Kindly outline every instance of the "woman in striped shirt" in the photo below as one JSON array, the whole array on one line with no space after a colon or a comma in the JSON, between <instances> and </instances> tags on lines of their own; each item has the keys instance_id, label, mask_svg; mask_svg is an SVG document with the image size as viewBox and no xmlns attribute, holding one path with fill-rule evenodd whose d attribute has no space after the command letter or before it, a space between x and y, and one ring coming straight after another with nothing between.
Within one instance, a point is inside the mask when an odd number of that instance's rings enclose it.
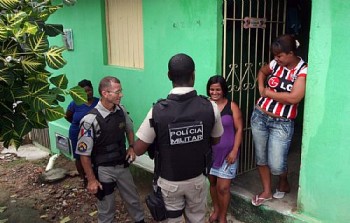
<instances>
[{"instance_id":1,"label":"woman in striped shirt","mask_svg":"<svg viewBox=\"0 0 350 223\"><path fill-rule=\"evenodd\" d=\"M290 192L290 187L287 178L287 157L294 130L294 120L297 115L297 111L298 103L304 98L307 70L307 65L296 53L299 44L292 35L281 35L271 45L271 51L274 56L274 60L260 69L258 73L258 82L259 92L261 96L258 100L251 117L251 124L256 154L256 160L263 188L263 192L253 197L251 202L255 206L259 206L263 203L273 198L282 199L286 193ZM279 175L279 182L275 191L272 195L271 188L271 175Z\"/></svg>"}]
</instances>

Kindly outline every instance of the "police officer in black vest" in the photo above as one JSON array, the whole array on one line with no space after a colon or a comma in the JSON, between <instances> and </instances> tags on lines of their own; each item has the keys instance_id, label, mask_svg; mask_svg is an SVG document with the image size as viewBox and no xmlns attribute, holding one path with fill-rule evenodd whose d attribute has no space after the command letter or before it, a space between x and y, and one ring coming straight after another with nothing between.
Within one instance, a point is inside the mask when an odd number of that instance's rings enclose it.
<instances>
[{"instance_id":1,"label":"police officer in black vest","mask_svg":"<svg viewBox=\"0 0 350 223\"><path fill-rule=\"evenodd\" d=\"M127 164L134 161L136 156L132 148L134 140L133 124L124 107L120 103L122 96L122 89L120 81L114 77L108 76L101 80L99 86L99 91L101 98L97 105L81 120L79 137L77 145L77 154L80 154L82 164L88 180L87 190L98 198L98 223L109 223L113 222L116 210L114 189L117 187L129 213L135 222L144 222L144 215L142 206L131 174ZM129 147L126 151L125 136L128 139Z\"/></svg>"},{"instance_id":2,"label":"police officer in black vest","mask_svg":"<svg viewBox=\"0 0 350 223\"><path fill-rule=\"evenodd\" d=\"M177 54L171 58L168 64L168 77L172 82L173 88L166 99L158 101L149 112L140 127L136 134L138 138L134 145L134 151L138 156L146 152L149 146L154 140L159 154L156 158L159 164L159 177L157 183L161 190L162 194L168 214L168 219L164 222L182 222L184 217L186 222L193 223L198 223L205 222L207 196L208 190L205 174L207 169L211 167L211 144L218 143L223 132L220 114L215 103L210 101L206 98L199 96L193 87L195 78L195 64L191 57L185 54Z\"/></svg>"}]
</instances>

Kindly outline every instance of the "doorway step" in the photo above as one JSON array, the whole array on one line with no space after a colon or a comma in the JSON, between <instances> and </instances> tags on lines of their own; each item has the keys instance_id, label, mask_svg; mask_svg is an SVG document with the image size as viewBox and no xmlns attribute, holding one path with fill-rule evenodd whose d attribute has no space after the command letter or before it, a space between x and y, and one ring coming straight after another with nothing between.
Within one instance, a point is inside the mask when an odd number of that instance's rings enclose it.
<instances>
[{"instance_id":1,"label":"doorway step","mask_svg":"<svg viewBox=\"0 0 350 223\"><path fill-rule=\"evenodd\" d=\"M298 213L297 204L297 197L299 186L300 160L301 160L301 139L302 133L301 128L297 128L294 135L288 158L288 179L291 188L291 192L285 195L284 199L274 199L267 201L262 205L258 207L252 206L251 201L252 197L262 192L262 188L258 171L255 169L237 176L233 181L231 187L231 194L230 213L237 219L246 223L282 223L289 222L287 223L296 222L318 222L311 219L306 219ZM275 190L278 181L278 176L272 176L272 194Z\"/></svg>"}]
</instances>

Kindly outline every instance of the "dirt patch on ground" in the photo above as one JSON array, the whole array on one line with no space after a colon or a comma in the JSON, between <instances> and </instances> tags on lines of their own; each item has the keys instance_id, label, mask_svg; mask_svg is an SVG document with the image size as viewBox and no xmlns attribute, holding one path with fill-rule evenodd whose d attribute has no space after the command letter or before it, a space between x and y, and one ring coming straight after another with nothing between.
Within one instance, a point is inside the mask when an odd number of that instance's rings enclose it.
<instances>
[{"instance_id":1,"label":"dirt patch on ground","mask_svg":"<svg viewBox=\"0 0 350 223\"><path fill-rule=\"evenodd\" d=\"M75 169L74 162L62 156L57 159L54 167L67 169L69 174L66 178L57 182L47 183L42 182L41 177L48 162L48 158L35 161L28 161L22 158L18 158L15 154L1 154L0 159L0 222L15 223L31 223L58 222L63 223L67 222L84 223L97 222L97 217L96 198L88 193L83 187L83 183L77 175ZM145 217L145 222L154 222L144 202L145 197L151 189L152 174L135 167L130 167L140 194L141 200L144 205ZM119 194L116 198L117 211L116 216L116 222L133 222L129 216Z\"/></svg>"},{"instance_id":2,"label":"dirt patch on ground","mask_svg":"<svg viewBox=\"0 0 350 223\"><path fill-rule=\"evenodd\" d=\"M89 194L83 187L83 183L77 175L75 168L74 162L62 156L55 160L54 168L62 168L68 170L68 175L62 180L50 183L44 183L41 177L50 158L45 158L35 161L30 161L18 157L13 153L8 154L0 154L0 223L82 223L86 223L97 222L97 215L96 200L95 196ZM152 218L145 204L145 197L151 190L152 180L153 174L136 167L132 166L130 168L144 208L145 218L145 222L152 223L156 222ZM116 209L115 222L129 223L133 221L129 216L122 200L118 194L116 197ZM230 215L228 215L228 223L239 222ZM211 209L210 202L208 199L208 203L207 220ZM0 146L0 152L4 149Z\"/></svg>"}]
</instances>

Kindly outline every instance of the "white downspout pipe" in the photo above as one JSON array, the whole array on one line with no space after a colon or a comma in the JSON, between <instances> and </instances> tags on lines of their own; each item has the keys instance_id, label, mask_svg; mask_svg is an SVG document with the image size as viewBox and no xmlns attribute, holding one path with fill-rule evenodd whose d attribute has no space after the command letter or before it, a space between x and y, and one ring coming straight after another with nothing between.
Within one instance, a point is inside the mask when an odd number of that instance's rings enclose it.
<instances>
[{"instance_id":1,"label":"white downspout pipe","mask_svg":"<svg viewBox=\"0 0 350 223\"><path fill-rule=\"evenodd\" d=\"M48 171L52 169L54 165L55 160L59 157L60 154L56 154L52 156L49 158L49 161L46 167L45 171Z\"/></svg>"}]
</instances>

